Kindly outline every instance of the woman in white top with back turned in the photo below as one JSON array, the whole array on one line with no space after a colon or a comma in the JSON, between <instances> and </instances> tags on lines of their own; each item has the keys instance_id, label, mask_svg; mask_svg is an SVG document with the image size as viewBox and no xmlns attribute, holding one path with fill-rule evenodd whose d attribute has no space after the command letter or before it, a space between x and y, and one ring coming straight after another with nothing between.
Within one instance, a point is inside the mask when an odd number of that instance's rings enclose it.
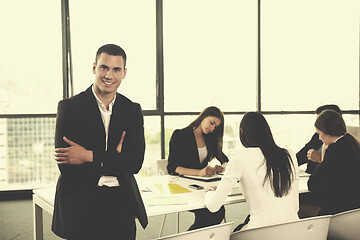
<instances>
[{"instance_id":1,"label":"woman in white top with back turned","mask_svg":"<svg viewBox=\"0 0 360 240\"><path fill-rule=\"evenodd\" d=\"M248 112L244 116L240 124L239 134L241 142L245 148L244 150L239 150L229 162L224 174L216 190L207 192L205 196L206 204L207 208L212 212L217 211L222 205L235 184L239 183L242 191L249 205L250 213L250 219L244 228L252 228L275 224L299 219L297 213L299 209L299 204L298 187L299 181L298 166L296 158L293 152L279 147L275 143L269 126L263 115L257 112ZM234 231L239 231L244 224L240 224Z\"/></svg>"}]
</instances>

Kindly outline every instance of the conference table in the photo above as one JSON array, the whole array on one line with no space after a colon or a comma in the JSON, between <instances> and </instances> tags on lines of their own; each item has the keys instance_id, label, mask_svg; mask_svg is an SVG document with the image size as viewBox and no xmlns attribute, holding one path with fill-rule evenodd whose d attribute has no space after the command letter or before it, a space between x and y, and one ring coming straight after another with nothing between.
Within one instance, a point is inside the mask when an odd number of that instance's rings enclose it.
<instances>
[{"instance_id":1,"label":"conference table","mask_svg":"<svg viewBox=\"0 0 360 240\"><path fill-rule=\"evenodd\" d=\"M205 207L204 196L206 191L209 187L216 186L219 181L207 182L170 175L165 175L161 176L145 177L135 176L144 202L148 217L197 209L203 208ZM43 210L52 215L54 207L55 186L51 187L43 188L33 190L33 207L34 229L34 240L43 240ZM241 194L236 193L226 198L224 205L244 202L246 201L245 197ZM307 185L308 176L300 176L299 192L308 192ZM198 184L204 188L200 190L194 190L188 186L192 184ZM178 226L176 231L179 231Z\"/></svg>"}]
</instances>

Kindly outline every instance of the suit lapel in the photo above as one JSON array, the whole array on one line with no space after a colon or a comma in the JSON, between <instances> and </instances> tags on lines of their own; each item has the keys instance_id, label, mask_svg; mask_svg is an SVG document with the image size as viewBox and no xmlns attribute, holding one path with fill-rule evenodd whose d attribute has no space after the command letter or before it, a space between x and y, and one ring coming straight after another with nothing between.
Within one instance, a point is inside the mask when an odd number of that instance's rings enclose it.
<instances>
[{"instance_id":1,"label":"suit lapel","mask_svg":"<svg viewBox=\"0 0 360 240\"><path fill-rule=\"evenodd\" d=\"M92 92L92 90L90 86L85 92L86 96L84 99L83 103L84 107L82 109L83 118L81 119L85 119L84 125L86 125L88 130L88 131L92 133L92 135L96 136L96 146L97 146L101 145L101 149L105 150L105 146L106 142L105 141L106 135L103 122L101 116L100 110L99 109L95 98Z\"/></svg>"},{"instance_id":2,"label":"suit lapel","mask_svg":"<svg viewBox=\"0 0 360 240\"><path fill-rule=\"evenodd\" d=\"M112 111L109 127L108 146L117 146L118 143L120 139L120 137L122 133L125 129L125 125L124 121L127 116L126 111L126 106L122 100L121 94L117 94L117 95Z\"/></svg>"}]
</instances>

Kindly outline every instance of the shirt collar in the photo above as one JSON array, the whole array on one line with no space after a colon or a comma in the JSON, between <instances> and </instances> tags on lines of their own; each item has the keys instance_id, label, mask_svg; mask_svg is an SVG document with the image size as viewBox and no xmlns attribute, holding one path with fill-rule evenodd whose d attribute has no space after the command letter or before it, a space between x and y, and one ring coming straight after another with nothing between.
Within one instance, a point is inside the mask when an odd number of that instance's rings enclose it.
<instances>
[{"instance_id":1,"label":"shirt collar","mask_svg":"<svg viewBox=\"0 0 360 240\"><path fill-rule=\"evenodd\" d=\"M334 141L335 144L340 138L341 140L342 136L343 138L345 134L341 136Z\"/></svg>"},{"instance_id":2,"label":"shirt collar","mask_svg":"<svg viewBox=\"0 0 360 240\"><path fill-rule=\"evenodd\" d=\"M115 102L116 98L116 93L114 99L110 102L109 106L109 110L106 110L106 108L105 104L102 103L102 102L97 96L94 89L94 84L92 87L92 91L95 98L97 102L99 108L100 108L104 111L109 111L110 113L112 112L112 108Z\"/></svg>"}]
</instances>

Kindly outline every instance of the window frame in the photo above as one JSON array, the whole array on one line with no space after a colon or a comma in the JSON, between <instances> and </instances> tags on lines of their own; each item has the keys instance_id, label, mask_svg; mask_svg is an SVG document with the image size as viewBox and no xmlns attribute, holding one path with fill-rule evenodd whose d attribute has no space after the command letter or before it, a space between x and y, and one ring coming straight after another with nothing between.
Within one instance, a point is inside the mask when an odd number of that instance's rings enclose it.
<instances>
[{"instance_id":1,"label":"window frame","mask_svg":"<svg viewBox=\"0 0 360 240\"><path fill-rule=\"evenodd\" d=\"M163 4L164 0L152 0L156 2L156 109L144 109L143 112L144 116L158 116L160 120L160 138L161 156L158 158L165 158L165 145L167 144L165 141L165 117L169 116L196 115L200 112L173 112L169 111L165 112L164 105L165 101L164 96L164 53L163 49L164 45L163 32ZM69 0L61 0L62 36L62 50L63 94L64 99L74 95L73 90L72 65L71 50L70 22L69 11ZM312 115L316 113L313 110L309 111L262 111L261 84L261 26L261 0L258 0L258 21L257 28L258 39L256 56L257 54L257 76L256 83L257 87L256 100L256 111L260 112L265 115L278 115L301 114ZM27 118L50 117L56 117L56 113L45 113L43 114L0 114L0 118ZM343 114L356 114L360 116L360 110L347 109L342 110ZM247 112L242 111L225 111L224 115L242 115ZM358 90L359 96L359 109L360 109L360 86ZM359 77L360 75L360 66L359 68Z\"/></svg>"}]
</instances>

